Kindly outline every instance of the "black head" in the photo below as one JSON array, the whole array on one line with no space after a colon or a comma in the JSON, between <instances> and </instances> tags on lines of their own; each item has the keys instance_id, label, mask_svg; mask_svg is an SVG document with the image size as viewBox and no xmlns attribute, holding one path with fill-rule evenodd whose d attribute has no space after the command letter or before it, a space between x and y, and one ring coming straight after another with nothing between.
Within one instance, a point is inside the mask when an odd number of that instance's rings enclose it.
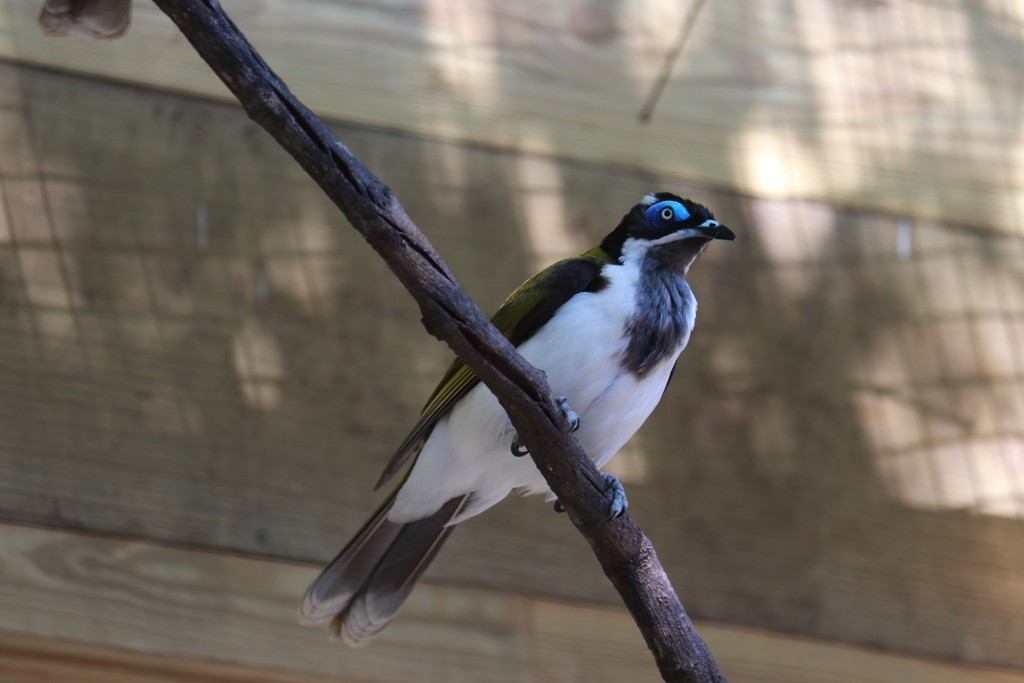
<instances>
[{"instance_id":1,"label":"black head","mask_svg":"<svg viewBox=\"0 0 1024 683\"><path fill-rule=\"evenodd\" d=\"M603 240L601 248L615 259L623 263L628 258L650 252L679 256L685 263L686 268L712 239L735 240L735 235L731 230L714 219L712 212L706 207L698 203L667 192L658 192L647 195L625 215L616 229Z\"/></svg>"}]
</instances>

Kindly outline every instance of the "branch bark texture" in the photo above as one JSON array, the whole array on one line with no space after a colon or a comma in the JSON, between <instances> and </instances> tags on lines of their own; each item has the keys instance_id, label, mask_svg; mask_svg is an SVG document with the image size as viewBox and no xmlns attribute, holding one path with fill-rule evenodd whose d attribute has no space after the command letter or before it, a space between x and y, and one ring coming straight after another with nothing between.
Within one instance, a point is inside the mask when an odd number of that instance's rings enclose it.
<instances>
[{"instance_id":1,"label":"branch bark texture","mask_svg":"<svg viewBox=\"0 0 1024 683\"><path fill-rule=\"evenodd\" d=\"M447 343L498 398L550 487L587 541L638 625L665 681L695 683L725 681L708 649L685 612L648 538L627 514L607 520L610 503L603 480L572 434L553 398L544 373L527 363L458 285L445 263L409 218L390 189L351 153L312 112L294 97L214 0L154 0L238 99L250 117L270 133L304 168L388 265L419 305L428 332Z\"/></svg>"}]
</instances>

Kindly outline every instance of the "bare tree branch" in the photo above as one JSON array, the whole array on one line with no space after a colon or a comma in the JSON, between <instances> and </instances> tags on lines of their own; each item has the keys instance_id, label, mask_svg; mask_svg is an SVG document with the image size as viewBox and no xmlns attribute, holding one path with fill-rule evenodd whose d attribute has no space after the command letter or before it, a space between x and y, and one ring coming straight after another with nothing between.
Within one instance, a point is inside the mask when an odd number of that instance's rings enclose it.
<instances>
[{"instance_id":1,"label":"bare tree branch","mask_svg":"<svg viewBox=\"0 0 1024 683\"><path fill-rule=\"evenodd\" d=\"M526 363L459 286L441 258L409 218L389 188L358 161L312 112L296 99L252 47L215 0L155 0L238 99L252 119L268 131L314 179L388 265L419 304L425 326L431 334L446 342L498 398L547 482L587 541L639 626L665 681L703 683L725 680L678 599L649 540L627 514L608 520L610 497L606 497L604 481L571 433L551 394L544 373Z\"/></svg>"}]
</instances>

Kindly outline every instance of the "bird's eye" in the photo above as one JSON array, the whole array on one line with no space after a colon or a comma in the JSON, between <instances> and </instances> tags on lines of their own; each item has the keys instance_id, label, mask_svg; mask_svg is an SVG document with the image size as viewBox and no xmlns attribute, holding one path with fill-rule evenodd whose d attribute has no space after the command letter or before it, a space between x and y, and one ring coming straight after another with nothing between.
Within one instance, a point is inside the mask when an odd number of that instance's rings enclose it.
<instances>
[{"instance_id":1,"label":"bird's eye","mask_svg":"<svg viewBox=\"0 0 1024 683\"><path fill-rule=\"evenodd\" d=\"M690 216L689 212L681 202L672 200L666 200L647 207L644 213L644 219L650 226L667 226L687 220Z\"/></svg>"}]
</instances>

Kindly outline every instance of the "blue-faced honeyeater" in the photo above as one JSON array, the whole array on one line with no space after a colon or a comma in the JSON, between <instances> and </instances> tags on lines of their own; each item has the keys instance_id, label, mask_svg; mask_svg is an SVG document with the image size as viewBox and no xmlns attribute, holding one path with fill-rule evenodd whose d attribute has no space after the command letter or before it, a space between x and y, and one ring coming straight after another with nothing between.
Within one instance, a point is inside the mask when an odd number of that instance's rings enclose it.
<instances>
[{"instance_id":1,"label":"blue-faced honeyeater","mask_svg":"<svg viewBox=\"0 0 1024 683\"><path fill-rule=\"evenodd\" d=\"M712 240L734 240L736 236L702 205L661 191L643 197L597 247L548 267L515 290L491 319L527 361L544 371L585 452L601 468L642 425L660 400L694 325L697 303L685 279L689 267ZM382 486L411 461L407 476L307 590L299 615L305 624L328 624L346 641L355 645L375 635L389 623L456 524L491 507L512 492L553 495L531 458L525 457L517 436L495 396L456 358L429 399L419 419L391 459L376 486ZM616 495L610 514L619 514L626 504L621 485L611 474L604 474Z\"/></svg>"}]
</instances>

